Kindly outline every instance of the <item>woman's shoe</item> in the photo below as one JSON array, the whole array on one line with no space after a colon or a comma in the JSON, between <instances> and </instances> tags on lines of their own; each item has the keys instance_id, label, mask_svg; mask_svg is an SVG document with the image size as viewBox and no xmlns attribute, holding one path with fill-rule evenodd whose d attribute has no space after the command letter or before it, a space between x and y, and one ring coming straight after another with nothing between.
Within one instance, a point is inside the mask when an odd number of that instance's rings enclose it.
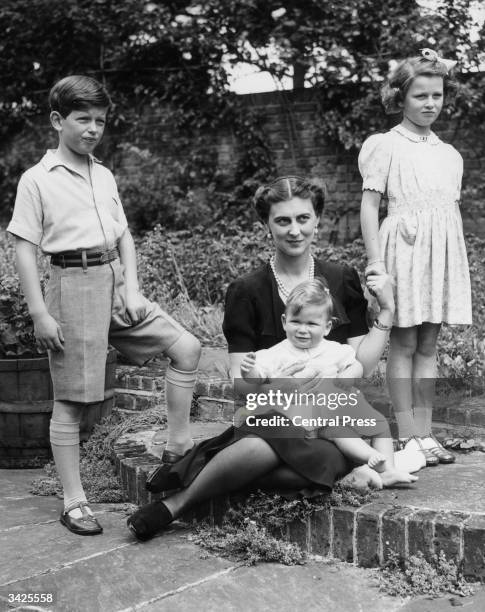
<instances>
[{"instance_id":1,"label":"woman's shoe","mask_svg":"<svg viewBox=\"0 0 485 612\"><path fill-rule=\"evenodd\" d=\"M399 440L398 445L399 450L404 450L408 451L413 450L418 452L424 456L426 463L426 467L437 466L439 463L439 459L428 449L424 447L420 438L416 436L412 436L406 440Z\"/></svg>"},{"instance_id":2,"label":"woman's shoe","mask_svg":"<svg viewBox=\"0 0 485 612\"><path fill-rule=\"evenodd\" d=\"M94 516L85 509L89 507L88 503L82 501L72 503L62 512L59 521L70 531L78 535L94 535L102 533L103 529ZM82 515L80 518L75 518L69 515L69 512L76 508L80 508Z\"/></svg>"},{"instance_id":3,"label":"woman's shoe","mask_svg":"<svg viewBox=\"0 0 485 612\"><path fill-rule=\"evenodd\" d=\"M439 463L448 464L454 463L456 460L456 456L452 453L446 449L441 444L431 432L429 435L421 439L424 447L430 452L438 459Z\"/></svg>"},{"instance_id":4,"label":"woman's shoe","mask_svg":"<svg viewBox=\"0 0 485 612\"><path fill-rule=\"evenodd\" d=\"M143 506L127 519L127 525L130 530L139 540L146 541L154 536L165 527L169 525L173 520L172 515L165 504L161 501L156 501Z\"/></svg>"}]
</instances>

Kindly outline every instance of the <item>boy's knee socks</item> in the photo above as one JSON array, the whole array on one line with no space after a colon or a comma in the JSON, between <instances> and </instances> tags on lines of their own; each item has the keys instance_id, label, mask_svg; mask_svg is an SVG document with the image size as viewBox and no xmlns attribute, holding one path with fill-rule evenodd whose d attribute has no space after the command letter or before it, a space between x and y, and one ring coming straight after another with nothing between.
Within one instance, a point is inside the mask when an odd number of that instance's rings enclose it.
<instances>
[{"instance_id":1,"label":"boy's knee socks","mask_svg":"<svg viewBox=\"0 0 485 612\"><path fill-rule=\"evenodd\" d=\"M80 422L63 422L55 421L51 419L50 424L50 443L59 446L71 446L78 445L79 443Z\"/></svg>"},{"instance_id":2,"label":"boy's knee socks","mask_svg":"<svg viewBox=\"0 0 485 612\"><path fill-rule=\"evenodd\" d=\"M196 382L197 374L198 370L186 371L179 370L175 368L170 364L167 369L165 378L166 382L175 386L183 388L192 388Z\"/></svg>"}]
</instances>

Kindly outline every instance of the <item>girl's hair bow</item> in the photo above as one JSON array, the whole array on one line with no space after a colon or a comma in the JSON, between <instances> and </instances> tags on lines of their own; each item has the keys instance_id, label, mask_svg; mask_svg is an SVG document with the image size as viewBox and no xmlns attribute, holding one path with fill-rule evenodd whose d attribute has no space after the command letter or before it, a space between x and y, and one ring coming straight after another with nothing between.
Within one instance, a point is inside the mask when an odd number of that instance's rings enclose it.
<instances>
[{"instance_id":1,"label":"girl's hair bow","mask_svg":"<svg viewBox=\"0 0 485 612\"><path fill-rule=\"evenodd\" d=\"M426 60L434 62L438 62L444 65L447 71L448 72L456 66L457 62L453 60L445 59L440 57L437 52L432 49L428 48L420 49L422 55Z\"/></svg>"}]
</instances>

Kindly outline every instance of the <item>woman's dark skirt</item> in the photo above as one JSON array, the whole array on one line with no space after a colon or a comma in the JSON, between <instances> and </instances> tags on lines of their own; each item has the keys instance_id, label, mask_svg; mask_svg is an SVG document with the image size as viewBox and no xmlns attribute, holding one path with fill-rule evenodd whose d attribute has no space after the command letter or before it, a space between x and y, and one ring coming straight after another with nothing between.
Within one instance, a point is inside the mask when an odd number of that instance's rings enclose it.
<instances>
[{"instance_id":1,"label":"woman's dark skirt","mask_svg":"<svg viewBox=\"0 0 485 612\"><path fill-rule=\"evenodd\" d=\"M345 475L354 467L333 443L324 439L305 437L305 430L301 427L250 427L246 425L239 427L231 426L219 435L196 444L190 452L173 466L165 466L157 472L156 491L187 487L215 454L250 435L263 438L280 458L281 462L312 483L313 488L324 491L330 491L337 480ZM151 491L149 478L147 488Z\"/></svg>"}]
</instances>

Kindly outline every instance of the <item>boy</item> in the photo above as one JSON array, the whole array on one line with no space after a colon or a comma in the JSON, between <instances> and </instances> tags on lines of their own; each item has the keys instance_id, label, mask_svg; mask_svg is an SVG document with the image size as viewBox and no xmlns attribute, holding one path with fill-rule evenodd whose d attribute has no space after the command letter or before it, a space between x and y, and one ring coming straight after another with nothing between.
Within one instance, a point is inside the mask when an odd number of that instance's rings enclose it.
<instances>
[{"instance_id":1,"label":"boy","mask_svg":"<svg viewBox=\"0 0 485 612\"><path fill-rule=\"evenodd\" d=\"M7 230L15 236L17 269L34 324L35 335L40 346L48 351L54 392L54 402L50 431L52 450L64 493L64 508L59 521L75 534L85 535L102 533L102 528L91 512L80 480L79 467L79 421L84 405L104 399L104 368L108 342L139 365L163 351L171 360L166 375L166 390L169 437L161 462L174 463L193 447L189 426L189 412L200 353L200 343L157 305L142 297L138 288L135 250L113 176L92 154L102 137L110 104L109 96L101 84L87 76L69 76L56 83L49 94L51 123L59 138L58 149L47 151L40 162L25 172L20 180L12 219ZM40 285L36 259L37 246L51 257L51 271L44 302Z\"/></svg>"}]
</instances>

